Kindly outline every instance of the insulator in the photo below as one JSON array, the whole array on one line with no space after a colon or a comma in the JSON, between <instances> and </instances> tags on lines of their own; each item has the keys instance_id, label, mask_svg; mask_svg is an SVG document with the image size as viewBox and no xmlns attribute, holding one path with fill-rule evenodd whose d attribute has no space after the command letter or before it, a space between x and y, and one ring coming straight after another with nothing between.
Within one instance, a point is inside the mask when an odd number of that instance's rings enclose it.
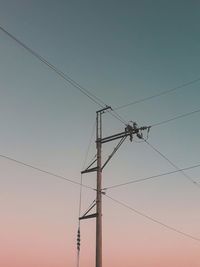
<instances>
[{"instance_id":1,"label":"insulator","mask_svg":"<svg viewBox=\"0 0 200 267\"><path fill-rule=\"evenodd\" d=\"M81 242L80 235L80 229L78 229L77 236L77 250L80 251L80 240Z\"/></svg>"}]
</instances>

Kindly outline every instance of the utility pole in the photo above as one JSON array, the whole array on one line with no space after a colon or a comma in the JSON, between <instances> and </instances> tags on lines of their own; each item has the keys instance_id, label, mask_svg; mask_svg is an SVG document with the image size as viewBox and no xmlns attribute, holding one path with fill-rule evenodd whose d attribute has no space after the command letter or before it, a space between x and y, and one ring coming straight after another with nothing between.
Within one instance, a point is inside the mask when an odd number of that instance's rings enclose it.
<instances>
[{"instance_id":1,"label":"utility pole","mask_svg":"<svg viewBox=\"0 0 200 267\"><path fill-rule=\"evenodd\" d=\"M102 171L107 164L128 136L130 137L130 141L134 140L133 139L133 135L136 135L139 139L143 139L142 131L146 129L149 133L150 127L145 126L138 128L137 124L134 122L127 124L124 131L107 137L102 137L102 117L103 113L107 110L112 110L110 106L108 106L96 112L96 146L97 154L95 159L85 170L81 172L83 174L91 172L97 172L96 195L96 200L94 204L78 219L80 220L94 218L96 218L96 263L95 267L102 267L102 193L103 195L102 188ZM121 140L119 142L102 166L102 144L113 141L119 139ZM88 214L95 206L96 206L96 213ZM91 167L95 164L96 162L96 167Z\"/></svg>"},{"instance_id":2,"label":"utility pole","mask_svg":"<svg viewBox=\"0 0 200 267\"><path fill-rule=\"evenodd\" d=\"M102 166L101 162L102 146L101 142L102 136L102 113L105 110L101 110L96 112L96 138L97 158L97 183L96 202L96 211L97 215L96 220L96 267L102 267Z\"/></svg>"}]
</instances>

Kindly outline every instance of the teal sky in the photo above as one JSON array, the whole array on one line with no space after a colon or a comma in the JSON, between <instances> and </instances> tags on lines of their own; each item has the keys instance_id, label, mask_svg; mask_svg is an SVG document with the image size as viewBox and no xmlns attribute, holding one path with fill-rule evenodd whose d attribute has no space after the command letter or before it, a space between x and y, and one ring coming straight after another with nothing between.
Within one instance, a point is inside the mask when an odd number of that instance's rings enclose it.
<instances>
[{"instance_id":1,"label":"teal sky","mask_svg":"<svg viewBox=\"0 0 200 267\"><path fill-rule=\"evenodd\" d=\"M76 1L0 0L0 25L106 103L116 107L153 95L200 78L200 2L195 0L187 1L126 0L122 1ZM35 58L2 32L0 32L0 154L19 160L64 176L78 182L95 121L95 114L99 107L74 87L61 79L45 65ZM0 265L7 267L53 267L76 266L76 238L79 196L79 187L0 158L0 190L2 218L0 224L2 244L0 255ZM112 202L105 198L103 215L104 267L118 266L135 267L199 267L200 243L194 241L165 229ZM179 230L200 238L199 221L200 190L180 173L172 175L145 182L114 189L106 192L111 196L126 203L132 207ZM183 168L200 163L199 154L200 112L190 116L152 128L148 141L179 167ZM174 170L172 166L144 143L130 143L128 139L104 171L103 184L107 186ZM128 121L132 120L141 125L150 125L200 108L200 81L180 89L170 94L118 110L119 114ZM94 266L95 225L93 220L82 223L81 267ZM124 124L105 113L104 120L104 135L123 131ZM83 193L83 211L95 199L94 193L84 188ZM195 180L200 182L200 168L186 172ZM84 176L84 184L95 186L95 175ZM87 158L88 163L95 153L94 134ZM115 143L104 146L104 160L114 147Z\"/></svg>"}]
</instances>

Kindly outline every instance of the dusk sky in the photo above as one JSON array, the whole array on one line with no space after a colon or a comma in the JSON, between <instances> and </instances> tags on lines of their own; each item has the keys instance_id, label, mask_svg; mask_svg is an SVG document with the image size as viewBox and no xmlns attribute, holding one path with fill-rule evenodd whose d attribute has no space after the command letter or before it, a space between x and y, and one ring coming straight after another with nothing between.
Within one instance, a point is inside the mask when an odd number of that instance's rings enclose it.
<instances>
[{"instance_id":1,"label":"dusk sky","mask_svg":"<svg viewBox=\"0 0 200 267\"><path fill-rule=\"evenodd\" d=\"M125 121L136 121L139 126L155 124L200 109L200 1L196 0L126 0L122 1L114 0L101 1L75 0L0 0L0 26L6 30L108 105L112 106ZM76 240L78 222L80 186L30 168L10 160L4 156L65 177L80 183L80 173L96 154L94 127L96 112L100 107L31 54L0 29L0 201L1 218L0 223L0 267L76 267ZM200 166L183 172L178 172L165 176L106 190L107 195L127 205L131 210L103 196L103 267L200 267ZM200 111L187 116L152 127L150 131L148 141L158 152L136 138L131 144L128 138L107 166L103 172L103 188L135 180L200 164ZM95 267L95 219L81 221L81 244L80 267ZM105 136L123 131L125 125L107 112L103 117L103 130ZM82 214L95 199L95 191L83 187L82 196ZM94 173L83 176L83 183L92 187L96 187L96 177ZM111 153L117 142L103 145L103 161ZM171 230L136 213L133 209L189 236ZM160 94L174 88L178 89L168 93L139 103L126 105L132 102Z\"/></svg>"}]
</instances>

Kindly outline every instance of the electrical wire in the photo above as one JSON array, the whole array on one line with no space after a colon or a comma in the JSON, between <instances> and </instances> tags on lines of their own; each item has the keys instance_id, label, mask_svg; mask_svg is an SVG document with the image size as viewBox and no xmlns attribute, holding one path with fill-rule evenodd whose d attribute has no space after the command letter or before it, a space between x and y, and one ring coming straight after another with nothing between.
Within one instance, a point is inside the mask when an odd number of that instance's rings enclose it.
<instances>
[{"instance_id":1,"label":"electrical wire","mask_svg":"<svg viewBox=\"0 0 200 267\"><path fill-rule=\"evenodd\" d=\"M6 30L6 29L1 26L0 25L0 30L2 31L13 40L16 42L32 55L35 57L50 68L51 69L58 75L73 86L86 96L92 101L101 107L105 107L106 105L103 101L90 92L85 88L83 87L78 83L67 75L52 64L43 57L29 47L17 38Z\"/></svg>"},{"instance_id":2,"label":"electrical wire","mask_svg":"<svg viewBox=\"0 0 200 267\"><path fill-rule=\"evenodd\" d=\"M79 218L81 217L82 209L82 200L83 178L82 174L81 172L80 184L79 201L78 221L77 241L77 253L76 266L79 267L80 265L80 256L81 238L81 222ZM82 169L86 168L85 167L88 156L92 141L94 135L95 127L95 123L94 123L92 128L91 135L89 141L89 142L84 159Z\"/></svg>"},{"instance_id":3,"label":"electrical wire","mask_svg":"<svg viewBox=\"0 0 200 267\"><path fill-rule=\"evenodd\" d=\"M88 158L88 156L92 142L92 140L94 136L95 131L95 127L96 121L93 125L91 135L89 141L88 147L87 148L86 153L83 164L82 169L84 169L86 164L86 162Z\"/></svg>"},{"instance_id":4,"label":"electrical wire","mask_svg":"<svg viewBox=\"0 0 200 267\"><path fill-rule=\"evenodd\" d=\"M66 181L76 185L81 185L81 183L75 181L65 177L51 172L37 167L26 163L15 159L4 155L0 154L0 157L16 163L23 166L30 168L35 170L49 175ZM95 189L87 185L83 184L82 185L82 186L88 189L90 189L96 191Z\"/></svg>"},{"instance_id":5,"label":"electrical wire","mask_svg":"<svg viewBox=\"0 0 200 267\"><path fill-rule=\"evenodd\" d=\"M83 181L82 177L82 173L81 176L80 188L79 199L79 207L78 220L78 224L77 239L77 267L81 266L80 265L80 248L81 242L80 244L81 240L81 231L80 227L81 229L80 221L79 219L81 215L82 199L82 190L83 186L82 179Z\"/></svg>"},{"instance_id":6,"label":"electrical wire","mask_svg":"<svg viewBox=\"0 0 200 267\"><path fill-rule=\"evenodd\" d=\"M122 109L131 105L139 104L140 103L145 102L154 98L155 98L172 93L178 90L178 89L182 89L188 86L196 83L200 81L200 78L198 78L193 80L192 80L188 82L182 84L173 88L169 89L157 94L155 94L151 96L147 97L131 102L127 104L122 105L114 108L114 110L117 110Z\"/></svg>"},{"instance_id":7,"label":"electrical wire","mask_svg":"<svg viewBox=\"0 0 200 267\"><path fill-rule=\"evenodd\" d=\"M106 187L102 190L107 190L119 187L125 186L131 184L143 182L149 180L150 180L161 177L169 175L183 171L189 170L200 167L200 164L195 165L184 168L168 172L159 174L157 175L150 176L143 178L131 180L127 182L113 185L111 186Z\"/></svg>"},{"instance_id":8,"label":"electrical wire","mask_svg":"<svg viewBox=\"0 0 200 267\"><path fill-rule=\"evenodd\" d=\"M66 74L60 70L55 66L48 61L42 56L29 47L0 25L0 30L21 46L32 55L46 65L51 69L59 76L69 83L90 99L93 102L102 108L109 106L102 101L102 100L92 93ZM191 85L200 81L200 77L196 79L188 82L173 88L157 94L144 98L116 108L108 112L114 117L125 125L127 125L127 121L119 115L116 111L116 110L121 109L125 107L143 102L160 96L168 94L177 90L185 87ZM197 110L190 113L187 113L168 120L151 125L153 126L157 126L171 121L177 119L199 112L200 112L200 110Z\"/></svg>"},{"instance_id":9,"label":"electrical wire","mask_svg":"<svg viewBox=\"0 0 200 267\"><path fill-rule=\"evenodd\" d=\"M163 158L171 165L177 170L181 172L179 173L182 173L183 177L184 176L197 187L200 188L200 184L196 181L194 180L182 170L175 164L170 160L162 153L156 148L152 145L146 140L144 140L147 145L149 146L157 153Z\"/></svg>"},{"instance_id":10,"label":"electrical wire","mask_svg":"<svg viewBox=\"0 0 200 267\"><path fill-rule=\"evenodd\" d=\"M49 67L51 69L58 75L77 89L86 96L93 102L99 106L103 108L107 106L103 101L78 83L63 72L61 71L43 57L31 49L26 45L14 36L7 31L0 25L0 30L6 34L25 49L39 60ZM117 109L121 109L131 105L143 102L160 96L165 95L174 91L195 83L199 81L200 79L197 79L190 82L184 84L180 86L174 88L152 96L144 98L122 106L115 108L111 114L111 115L119 120L126 125L127 123L116 111ZM72 180L65 177L34 166L12 158L8 157L4 155L0 155L1 157L14 162L23 166L25 166L44 173L80 186L80 199L82 194L82 186L89 189L96 190L89 186L82 184L82 175L81 178L81 183ZM200 239L188 234L176 229L153 218L137 210L136 210L122 202L115 199L105 194L106 197L119 204L155 223L156 223L168 229L185 236L197 241L200 242ZM153 126L161 125L170 121L190 115L200 111L200 110L185 114L166 121L165 121L152 125ZM161 154L165 159L167 159L177 170L173 172L180 172L190 168L180 169L159 152L157 149L153 149ZM81 212L81 201L80 201L79 208L79 216ZM146 179L144 180L155 178L155 177L150 177L142 179L142 180ZM198 184L193 179L189 178L193 183ZM168 174L161 174L162 176ZM120 186L116 185L112 187ZM79 225L79 231L80 229L80 223ZM78 255L80 252L78 250ZM150 144L146 141L150 146Z\"/></svg>"},{"instance_id":11,"label":"electrical wire","mask_svg":"<svg viewBox=\"0 0 200 267\"><path fill-rule=\"evenodd\" d=\"M199 109L186 113L182 114L172 118L162 121L157 123L151 124L151 127L160 126L160 125L168 123L172 121L186 117L200 112L200 109Z\"/></svg>"},{"instance_id":12,"label":"electrical wire","mask_svg":"<svg viewBox=\"0 0 200 267\"><path fill-rule=\"evenodd\" d=\"M13 35L6 30L0 25L0 30L4 32L8 36L20 45L39 60L49 67L51 69L58 75L77 89L83 94L88 97L91 101L103 108L107 106L104 102L78 83L45 59L22 42ZM146 101L169 93L200 81L200 78L199 78L171 89L155 95L141 99L125 105L115 108L115 112L110 114L113 116L125 124L126 124L126 121L122 119L120 115L116 113L116 109L121 109L128 106ZM94 190L94 188L72 180L60 175L55 174L50 172L31 165L17 160L0 154L0 157L4 158L22 165L33 169L42 172L60 179L62 179L71 183L78 185ZM128 208L149 219L161 225L186 236L196 240L200 242L200 239L193 237L178 230L172 227L170 227L150 217L131 208L126 205L123 205ZM162 154L158 150L154 148L155 152L156 151L178 170L181 171L175 164L170 161ZM194 184L198 183L192 179L184 174L187 178L191 180ZM123 203L115 200L110 197L109 198L118 203L122 205ZM153 126L156 126L167 122L166 121L158 124L154 124ZM182 117L190 114L185 114L181 116ZM181 118L180 116L173 119ZM147 141L146 142L153 148Z\"/></svg>"},{"instance_id":13,"label":"electrical wire","mask_svg":"<svg viewBox=\"0 0 200 267\"><path fill-rule=\"evenodd\" d=\"M108 106L107 104L103 102L100 98L95 95L88 90L62 71L60 70L54 65L48 61L42 56L29 47L24 43L17 38L12 34L5 29L5 28L0 25L0 30L21 46L28 52L33 56L50 68L52 70L60 77L66 81L81 92L83 94L87 97L93 102L102 108L104 108ZM114 117L121 122L126 125L127 124L125 120L118 114L114 111L109 111L110 114Z\"/></svg>"},{"instance_id":14,"label":"electrical wire","mask_svg":"<svg viewBox=\"0 0 200 267\"><path fill-rule=\"evenodd\" d=\"M200 238L196 237L184 232L177 229L156 219L148 215L133 208L121 201L117 200L110 196L106 195L104 195L104 196L116 203L122 206L139 215L157 224L166 228L167 229L182 235L183 236L187 237L196 241L200 242Z\"/></svg>"},{"instance_id":15,"label":"electrical wire","mask_svg":"<svg viewBox=\"0 0 200 267\"><path fill-rule=\"evenodd\" d=\"M113 109L110 111L109 112L110 116L111 115L117 119L121 122L126 126L128 125L128 122L120 115Z\"/></svg>"}]
</instances>

